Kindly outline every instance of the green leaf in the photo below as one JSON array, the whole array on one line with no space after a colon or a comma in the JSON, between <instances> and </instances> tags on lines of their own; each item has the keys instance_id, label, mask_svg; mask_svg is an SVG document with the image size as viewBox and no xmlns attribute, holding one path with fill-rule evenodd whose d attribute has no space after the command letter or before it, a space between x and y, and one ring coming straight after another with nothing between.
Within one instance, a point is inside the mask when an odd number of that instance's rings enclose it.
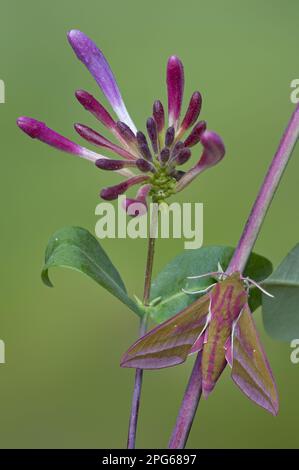
<instances>
[{"instance_id":1,"label":"green leaf","mask_svg":"<svg viewBox=\"0 0 299 470\"><path fill-rule=\"evenodd\" d=\"M272 274L263 283L263 287L275 297L271 298L263 294L263 318L265 329L270 336L276 339L284 341L289 341L299 337L299 244L297 244L286 257Z\"/></svg>"},{"instance_id":2,"label":"green leaf","mask_svg":"<svg viewBox=\"0 0 299 470\"><path fill-rule=\"evenodd\" d=\"M152 318L156 322L161 322L169 318L192 303L201 294L193 295L184 294L182 288L193 291L203 289L216 281L211 278L205 278L190 280L186 277L218 271L218 261L225 271L234 252L234 248L223 246L211 246L201 248L194 250L186 250L167 264L154 281L151 290L151 299L152 303L149 312ZM272 271L272 263L265 258L256 254L251 254L244 274L259 282L269 276ZM261 295L259 290L255 288L251 290L250 299L251 310L255 310L261 303Z\"/></svg>"},{"instance_id":3,"label":"green leaf","mask_svg":"<svg viewBox=\"0 0 299 470\"><path fill-rule=\"evenodd\" d=\"M116 297L133 311L141 316L143 312L133 300L128 295L124 284L119 273L95 237L86 230L79 227L67 227L59 230L51 237L46 248L45 263L42 272L42 280L48 286L52 287L48 272L49 268L56 267L66 267L83 273L90 277Z\"/></svg>"}]
</instances>

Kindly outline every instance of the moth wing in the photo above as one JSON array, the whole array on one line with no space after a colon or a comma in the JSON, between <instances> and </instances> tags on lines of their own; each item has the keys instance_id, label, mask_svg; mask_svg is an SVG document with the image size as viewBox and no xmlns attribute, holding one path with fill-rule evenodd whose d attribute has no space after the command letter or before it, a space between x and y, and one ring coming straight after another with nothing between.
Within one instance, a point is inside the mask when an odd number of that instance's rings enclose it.
<instances>
[{"instance_id":1,"label":"moth wing","mask_svg":"<svg viewBox=\"0 0 299 470\"><path fill-rule=\"evenodd\" d=\"M129 367L147 369L158 369L173 366L181 363L185 361L193 346L205 329L208 319L210 300L209 296L205 295L167 321L156 327L144 336L135 342L123 356L121 362L121 367Z\"/></svg>"},{"instance_id":2,"label":"moth wing","mask_svg":"<svg viewBox=\"0 0 299 470\"><path fill-rule=\"evenodd\" d=\"M233 331L231 356L232 360L232 379L246 396L259 405L275 415L278 413L278 397L277 390L273 375L264 350L259 338L249 306L247 303L244 307L239 319L236 324Z\"/></svg>"}]
</instances>

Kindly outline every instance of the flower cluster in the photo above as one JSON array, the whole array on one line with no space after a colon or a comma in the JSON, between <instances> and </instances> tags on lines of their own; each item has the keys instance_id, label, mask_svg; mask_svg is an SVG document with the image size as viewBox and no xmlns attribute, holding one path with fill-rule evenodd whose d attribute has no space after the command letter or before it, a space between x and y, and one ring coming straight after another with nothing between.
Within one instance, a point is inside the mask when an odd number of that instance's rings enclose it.
<instances>
[{"instance_id":1,"label":"flower cluster","mask_svg":"<svg viewBox=\"0 0 299 470\"><path fill-rule=\"evenodd\" d=\"M167 65L168 118L167 125L163 105L158 99L154 103L151 117L146 120L146 134L136 128L126 108L114 76L106 59L101 51L86 35L76 29L68 32L68 40L77 56L89 70L109 102L116 115L118 120L114 119L101 103L86 91L80 90L76 91L76 97L83 107L92 114L111 132L118 143L114 143L96 131L82 124L76 123L74 127L77 133L87 141L95 146L107 149L122 159L112 159L74 143L48 127L44 123L28 117L20 117L17 121L18 126L31 137L39 140L58 149L84 158L92 162L100 169L119 173L126 178L121 183L101 189L100 196L106 200L113 200L133 186L139 186L135 198L126 199L126 209L133 203L140 202L146 206L147 197L151 197L153 201L159 203L186 187L194 178L208 168L215 165L223 158L225 151L222 139L215 133L206 129L206 121L198 121L202 103L201 94L197 91L192 94L185 116L180 120L184 86L184 73L183 66L179 58L173 55L169 59ZM199 160L186 172L179 169L191 158L191 149L199 143L203 146Z\"/></svg>"}]
</instances>

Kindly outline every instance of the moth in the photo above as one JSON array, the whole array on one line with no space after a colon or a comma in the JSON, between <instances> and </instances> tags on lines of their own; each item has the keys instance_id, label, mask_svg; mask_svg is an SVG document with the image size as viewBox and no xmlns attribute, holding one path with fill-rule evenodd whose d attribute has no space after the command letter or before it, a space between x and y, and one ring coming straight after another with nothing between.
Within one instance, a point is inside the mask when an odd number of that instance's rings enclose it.
<instances>
[{"instance_id":1,"label":"moth","mask_svg":"<svg viewBox=\"0 0 299 470\"><path fill-rule=\"evenodd\" d=\"M238 271L228 275L222 272L217 283L212 285L205 294L175 316L156 327L133 344L123 356L121 362L121 366L146 369L158 369L177 365L183 363L190 354L201 352L201 361L202 393L205 398L210 394L227 364L231 367L231 378L235 383L248 398L274 415L278 414L278 397L277 390L273 375L254 323L248 302L249 292L249 282L263 290L260 286L253 281L243 277Z\"/></svg>"}]
</instances>

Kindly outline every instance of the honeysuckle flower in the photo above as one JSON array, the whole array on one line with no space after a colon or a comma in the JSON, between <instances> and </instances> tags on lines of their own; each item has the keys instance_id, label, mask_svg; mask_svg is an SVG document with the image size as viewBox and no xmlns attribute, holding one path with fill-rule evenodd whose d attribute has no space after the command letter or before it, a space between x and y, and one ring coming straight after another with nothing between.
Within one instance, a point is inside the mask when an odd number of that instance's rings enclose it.
<instances>
[{"instance_id":1,"label":"honeysuckle flower","mask_svg":"<svg viewBox=\"0 0 299 470\"><path fill-rule=\"evenodd\" d=\"M230 275L220 274L217 282L208 288L208 292L188 307L170 319L155 328L133 344L123 357L121 363L122 367L130 367L148 369L157 369L176 365L185 361L190 354L202 351L201 361L202 392L205 399L210 394L226 365L230 366L232 370L232 379L248 398L276 416L278 409L278 399L276 385L265 353L257 332L248 303L249 287L251 283L258 287L255 282L243 277L238 271Z\"/></svg>"},{"instance_id":2,"label":"honeysuckle flower","mask_svg":"<svg viewBox=\"0 0 299 470\"><path fill-rule=\"evenodd\" d=\"M117 117L115 120L106 109L95 97L83 90L77 90L75 95L80 104L98 120L107 129L111 132L117 143L111 141L98 132L83 124L77 122L74 126L76 132L89 143L101 149L105 149L115 154L118 158L110 158L98 152L92 151L73 142L48 127L43 122L27 117L20 117L17 121L18 126L31 137L39 140L59 150L79 156L95 164L97 168L118 173L126 177L123 182L102 189L100 195L103 199L112 200L125 193L133 186L138 186L136 197L128 199L124 205L127 210L133 203L141 203L146 210L148 197L152 198L153 202L162 202L175 193L185 188L194 178L205 170L217 164L223 157L225 153L224 145L220 137L214 132L207 130L205 121L197 122L201 110L202 100L201 94L196 90L192 95L187 110L182 120L180 120L184 88L184 71L182 63L178 57L172 56L168 59L166 76L168 99L168 120L167 124L163 105L158 99L154 102L151 116L146 121L146 134L136 128L126 108L115 78L107 61L102 52L91 39L78 30L73 30L68 33L69 42L79 60L86 66L106 97ZM196 164L186 171L177 168L191 160L191 150L200 142L203 150ZM188 130L190 135L185 136Z\"/></svg>"}]
</instances>

